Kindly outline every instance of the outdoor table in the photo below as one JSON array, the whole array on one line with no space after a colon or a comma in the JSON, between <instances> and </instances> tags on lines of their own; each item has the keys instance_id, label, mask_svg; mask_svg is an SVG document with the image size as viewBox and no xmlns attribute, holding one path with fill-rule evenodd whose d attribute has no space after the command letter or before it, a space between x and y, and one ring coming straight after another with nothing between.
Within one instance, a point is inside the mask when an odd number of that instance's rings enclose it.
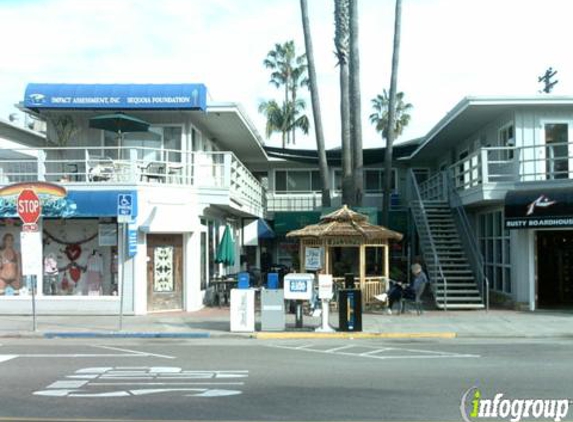
<instances>
[{"instance_id":1,"label":"outdoor table","mask_svg":"<svg viewBox=\"0 0 573 422\"><path fill-rule=\"evenodd\" d=\"M216 296L216 300L219 306L221 306L224 300L225 305L228 306L230 299L230 293L231 289L237 286L237 280L233 279L214 279L210 281L214 288Z\"/></svg>"}]
</instances>

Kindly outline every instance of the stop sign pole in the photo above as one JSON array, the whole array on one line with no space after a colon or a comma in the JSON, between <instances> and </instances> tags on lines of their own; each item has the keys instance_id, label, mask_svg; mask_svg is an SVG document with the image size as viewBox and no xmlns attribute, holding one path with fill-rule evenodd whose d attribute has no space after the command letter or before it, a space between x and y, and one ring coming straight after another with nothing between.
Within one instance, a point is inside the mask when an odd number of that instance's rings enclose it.
<instances>
[{"instance_id":1,"label":"stop sign pole","mask_svg":"<svg viewBox=\"0 0 573 422\"><path fill-rule=\"evenodd\" d=\"M33 189L23 189L18 196L17 201L17 213L23 224L23 229L21 235L21 242L22 246L26 246L27 250L22 249L23 264L26 261L27 265L23 265L23 274L26 278L26 284L31 286L32 298L33 324L33 331L37 330L35 295L37 276L33 271L34 264L34 259L40 259L40 267L41 265L41 238L35 239L38 232L38 227L37 223L41 215L42 206L39 198ZM39 253L40 256L34 256Z\"/></svg>"}]
</instances>

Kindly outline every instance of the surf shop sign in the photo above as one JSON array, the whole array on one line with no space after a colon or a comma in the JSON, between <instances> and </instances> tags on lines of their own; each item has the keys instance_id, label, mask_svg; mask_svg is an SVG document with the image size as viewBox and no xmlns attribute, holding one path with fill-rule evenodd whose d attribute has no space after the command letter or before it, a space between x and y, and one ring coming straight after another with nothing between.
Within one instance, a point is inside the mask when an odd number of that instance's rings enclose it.
<instances>
[{"instance_id":1,"label":"surf shop sign","mask_svg":"<svg viewBox=\"0 0 573 422\"><path fill-rule=\"evenodd\" d=\"M6 186L0 189L0 218L20 218L24 225L35 225L40 217L67 217L69 212L69 205L66 200L67 192L65 188L59 185L47 182L32 182L28 183L18 183Z\"/></svg>"}]
</instances>

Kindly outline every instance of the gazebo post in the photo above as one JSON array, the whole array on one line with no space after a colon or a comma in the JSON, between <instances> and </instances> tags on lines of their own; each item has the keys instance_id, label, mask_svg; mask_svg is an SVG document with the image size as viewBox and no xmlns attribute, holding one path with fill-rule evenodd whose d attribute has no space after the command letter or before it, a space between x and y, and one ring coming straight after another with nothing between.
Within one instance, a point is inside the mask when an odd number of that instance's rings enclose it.
<instances>
[{"instance_id":1,"label":"gazebo post","mask_svg":"<svg viewBox=\"0 0 573 422\"><path fill-rule=\"evenodd\" d=\"M384 260L384 277L386 278L387 282L386 288L387 287L389 286L389 246L387 241L383 246Z\"/></svg>"},{"instance_id":2,"label":"gazebo post","mask_svg":"<svg viewBox=\"0 0 573 422\"><path fill-rule=\"evenodd\" d=\"M323 247L325 259L324 266L323 270L324 274L331 274L330 257L330 250L327 244L326 240L323 240L322 247Z\"/></svg>"},{"instance_id":3,"label":"gazebo post","mask_svg":"<svg viewBox=\"0 0 573 422\"><path fill-rule=\"evenodd\" d=\"M361 242L359 249L359 272L360 284L360 288L364 293L365 289L365 244ZM364 300L363 303L365 302Z\"/></svg>"},{"instance_id":4,"label":"gazebo post","mask_svg":"<svg viewBox=\"0 0 573 422\"><path fill-rule=\"evenodd\" d=\"M302 237L300 241L299 254L299 270L298 268L299 273L304 273L303 268L305 267L305 263L303 262L305 255L305 247Z\"/></svg>"}]
</instances>

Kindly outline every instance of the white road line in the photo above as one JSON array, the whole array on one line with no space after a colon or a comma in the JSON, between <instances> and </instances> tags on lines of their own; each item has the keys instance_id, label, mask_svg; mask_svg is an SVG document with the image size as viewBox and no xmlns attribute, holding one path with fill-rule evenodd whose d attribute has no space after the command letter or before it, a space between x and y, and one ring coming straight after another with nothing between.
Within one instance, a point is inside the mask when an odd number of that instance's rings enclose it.
<instances>
[{"instance_id":1,"label":"white road line","mask_svg":"<svg viewBox=\"0 0 573 422\"><path fill-rule=\"evenodd\" d=\"M334 353L344 349L356 347L355 345L345 345L347 346L338 347L330 349L324 350L325 353Z\"/></svg>"},{"instance_id":2,"label":"white road line","mask_svg":"<svg viewBox=\"0 0 573 422\"><path fill-rule=\"evenodd\" d=\"M413 349L399 348L395 348L395 350L400 350L412 352L417 353L423 352L424 353L432 354L449 355L457 355L455 356L461 355L471 357L480 357L480 355L467 354L463 354L451 352L439 351L434 351L422 349Z\"/></svg>"},{"instance_id":3,"label":"white road line","mask_svg":"<svg viewBox=\"0 0 573 422\"><path fill-rule=\"evenodd\" d=\"M22 354L14 355L15 357L30 358L63 358L98 357L147 357L147 355L133 354L94 354L96 353L91 354L86 354Z\"/></svg>"},{"instance_id":4,"label":"white road line","mask_svg":"<svg viewBox=\"0 0 573 422\"><path fill-rule=\"evenodd\" d=\"M346 356L371 358L378 359L421 359L444 358L480 358L482 355L466 354L461 354L450 352L442 352L419 349L389 348L377 348L374 350L368 352L358 353L353 353L341 351L349 347L355 347L368 348L372 346L355 345L342 347L338 348L340 351L327 351L320 349L311 349L312 345L306 345L303 347L299 347L279 345L267 345L270 347L293 350L299 350L309 352L330 354ZM385 350L392 350L398 353L405 352L415 353L418 354L413 356L403 355L382 355L378 354Z\"/></svg>"},{"instance_id":5,"label":"white road line","mask_svg":"<svg viewBox=\"0 0 573 422\"><path fill-rule=\"evenodd\" d=\"M409 356L397 355L393 356L391 355L387 356L377 355L370 355L366 357L377 359L429 359L452 358L479 358L479 355L425 355Z\"/></svg>"},{"instance_id":6,"label":"white road line","mask_svg":"<svg viewBox=\"0 0 573 422\"><path fill-rule=\"evenodd\" d=\"M290 347L286 346L286 348L293 348L299 350L305 349L306 348L314 346L311 344L305 344L305 345L294 347Z\"/></svg>"},{"instance_id":7,"label":"white road line","mask_svg":"<svg viewBox=\"0 0 573 422\"><path fill-rule=\"evenodd\" d=\"M141 352L128 349L113 347L109 346L95 345L97 346L92 346L95 347L102 348L111 350L115 350L120 351L132 353L138 355L149 357L151 356L169 359L175 359L175 357L166 355L157 354L145 352Z\"/></svg>"},{"instance_id":8,"label":"white road line","mask_svg":"<svg viewBox=\"0 0 573 422\"><path fill-rule=\"evenodd\" d=\"M17 355L0 355L0 362L4 362L15 358L19 356Z\"/></svg>"},{"instance_id":9,"label":"white road line","mask_svg":"<svg viewBox=\"0 0 573 422\"><path fill-rule=\"evenodd\" d=\"M107 386L112 385L244 385L244 382L135 382L113 383L97 382L93 382L88 385L93 386L103 385ZM51 388L50 386L47 388Z\"/></svg>"},{"instance_id":10,"label":"white road line","mask_svg":"<svg viewBox=\"0 0 573 422\"><path fill-rule=\"evenodd\" d=\"M390 350L392 350L392 348L383 348L379 349L376 349L368 352L360 353L359 356L365 356L374 355L378 353L384 352Z\"/></svg>"}]
</instances>

